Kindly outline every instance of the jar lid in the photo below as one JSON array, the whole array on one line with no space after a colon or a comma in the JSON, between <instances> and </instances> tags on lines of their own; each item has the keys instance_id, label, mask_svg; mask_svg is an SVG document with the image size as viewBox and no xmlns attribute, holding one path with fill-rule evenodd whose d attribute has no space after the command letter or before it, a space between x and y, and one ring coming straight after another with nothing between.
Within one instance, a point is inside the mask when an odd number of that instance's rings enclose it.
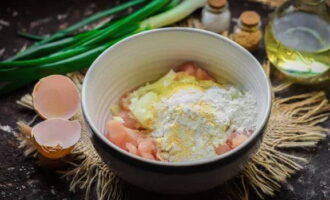
<instances>
[{"instance_id":1,"label":"jar lid","mask_svg":"<svg viewBox=\"0 0 330 200\"><path fill-rule=\"evenodd\" d=\"M260 21L260 17L258 13L254 11L244 11L240 16L240 18L239 18L242 24L246 26L254 26L258 25Z\"/></svg>"},{"instance_id":2,"label":"jar lid","mask_svg":"<svg viewBox=\"0 0 330 200\"><path fill-rule=\"evenodd\" d=\"M220 9L226 6L227 2L227 0L208 0L208 5L212 8L216 9Z\"/></svg>"}]
</instances>

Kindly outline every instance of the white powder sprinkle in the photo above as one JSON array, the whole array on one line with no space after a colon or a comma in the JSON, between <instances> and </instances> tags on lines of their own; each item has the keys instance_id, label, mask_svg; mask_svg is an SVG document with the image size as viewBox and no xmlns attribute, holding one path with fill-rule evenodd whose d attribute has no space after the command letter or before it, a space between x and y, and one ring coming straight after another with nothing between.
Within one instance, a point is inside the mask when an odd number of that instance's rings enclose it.
<instances>
[{"instance_id":1,"label":"white powder sprinkle","mask_svg":"<svg viewBox=\"0 0 330 200\"><path fill-rule=\"evenodd\" d=\"M68 14L66 12L65 14L61 14L57 15L57 19L59 20L63 20L67 18Z\"/></svg>"},{"instance_id":2,"label":"white powder sprinkle","mask_svg":"<svg viewBox=\"0 0 330 200\"><path fill-rule=\"evenodd\" d=\"M151 134L159 143L163 151L160 155L171 162L178 162L196 160L216 156L215 148L226 141L228 135L234 131L255 130L257 118L256 107L256 98L249 92L243 93L235 87L231 86L226 88L222 88L214 86L204 91L194 88L182 89L178 91L171 96L163 99L155 106L156 113L156 117L153 123L154 130Z\"/></svg>"},{"instance_id":3,"label":"white powder sprinkle","mask_svg":"<svg viewBox=\"0 0 330 200\"><path fill-rule=\"evenodd\" d=\"M0 57L2 57L5 51L5 48L1 48L0 51Z\"/></svg>"},{"instance_id":4,"label":"white powder sprinkle","mask_svg":"<svg viewBox=\"0 0 330 200\"><path fill-rule=\"evenodd\" d=\"M10 25L10 23L9 22L2 19L0 19L0 25L9 27Z\"/></svg>"},{"instance_id":5,"label":"white powder sprinkle","mask_svg":"<svg viewBox=\"0 0 330 200\"><path fill-rule=\"evenodd\" d=\"M0 130L7 132L12 133L14 132L12 128L10 126L6 125L0 125Z\"/></svg>"}]
</instances>

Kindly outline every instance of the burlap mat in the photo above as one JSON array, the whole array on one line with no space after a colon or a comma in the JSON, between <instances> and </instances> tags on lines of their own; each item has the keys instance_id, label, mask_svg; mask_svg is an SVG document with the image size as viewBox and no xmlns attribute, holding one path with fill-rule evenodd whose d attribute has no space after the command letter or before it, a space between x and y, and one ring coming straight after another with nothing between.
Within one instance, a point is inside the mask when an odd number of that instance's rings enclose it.
<instances>
[{"instance_id":1,"label":"burlap mat","mask_svg":"<svg viewBox=\"0 0 330 200\"><path fill-rule=\"evenodd\" d=\"M249 199L249 194L252 190L257 193L262 199L267 195L273 195L280 190L282 184L286 182L288 178L298 171L303 169L303 164L309 161L302 155L298 156L288 152L292 149L307 148L312 148L316 146L320 140L324 139L329 130L318 125L318 124L327 120L330 114L330 105L326 97L325 93L321 91L297 95L284 98L277 97L277 94L285 90L290 87L291 83L287 82L273 87L273 105L269 122L264 134L264 138L259 149L256 154L246 166L244 170L234 179L219 187L219 191L235 199ZM124 199L127 194L125 184L109 169L96 152L91 142L82 116L80 111L74 118L80 121L83 126L82 137L80 141L76 146L70 157L61 160L70 165L60 172L70 183L70 191L74 192L79 189L85 191L87 200L90 196L91 192L94 188L98 199L102 200L107 199L113 199L117 200ZM29 134L30 130L29 123L17 122L21 133L16 136L20 142L20 147L25 149L25 156L36 156L37 154L35 149L29 140ZM30 109L33 109L31 95L27 94L17 103ZM76 72L69 75L76 84L80 88L84 78L83 73ZM190 19L180 24L182 26L199 27L200 25L195 19ZM268 75L271 70L267 62L264 66Z\"/></svg>"}]
</instances>

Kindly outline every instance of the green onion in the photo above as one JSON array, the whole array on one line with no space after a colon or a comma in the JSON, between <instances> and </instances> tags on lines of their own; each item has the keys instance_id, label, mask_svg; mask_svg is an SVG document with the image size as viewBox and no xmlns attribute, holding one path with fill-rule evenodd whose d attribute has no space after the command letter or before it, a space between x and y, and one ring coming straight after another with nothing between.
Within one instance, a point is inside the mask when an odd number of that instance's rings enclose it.
<instances>
[{"instance_id":1,"label":"green onion","mask_svg":"<svg viewBox=\"0 0 330 200\"><path fill-rule=\"evenodd\" d=\"M140 27L139 31L158 28L161 27L167 26L183 19L194 12L197 9L201 7L205 4L207 0L186 0L174 8L155 16L143 21L140 25Z\"/></svg>"},{"instance_id":2,"label":"green onion","mask_svg":"<svg viewBox=\"0 0 330 200\"><path fill-rule=\"evenodd\" d=\"M41 65L58 61L69 57L74 56L87 51L87 50L91 49L91 47L81 46L83 47L78 47L65 50L56 52L47 56L39 58L31 59L27 60L9 61L0 62L0 69L6 67L6 68L10 67L14 67L18 68L19 67L23 67ZM111 37L109 38L119 40L115 38L122 38L122 36L132 34L134 30L138 29L138 24L134 24L126 29L124 29L121 31L119 31Z\"/></svg>"},{"instance_id":3,"label":"green onion","mask_svg":"<svg viewBox=\"0 0 330 200\"><path fill-rule=\"evenodd\" d=\"M171 1L167 0L154 0L141 9L122 19L113 24L109 27L105 29L102 33L96 36L97 37L91 36L86 38L74 45L70 46L71 47L75 47L80 45L85 46L89 45L93 45L101 42L108 38L110 35L115 33L121 29L122 29L133 24L142 20L147 17L156 12L164 6L168 4Z\"/></svg>"},{"instance_id":4,"label":"green onion","mask_svg":"<svg viewBox=\"0 0 330 200\"><path fill-rule=\"evenodd\" d=\"M28 58L30 60L24 60L5 62L0 62L0 90L0 94L14 90L30 82L51 74L63 74L82 69L87 67L93 62L95 58L111 45L132 34L146 30L162 27L175 23L191 14L197 9L205 4L207 0L185 0L177 6L178 1L172 0L154 0L142 8L128 16L111 23L103 29L97 29L78 34L74 36L65 38L57 41L30 48L16 56L15 60ZM153 15L167 7L169 9L155 16ZM170 5L175 6L174 8L169 8Z\"/></svg>"},{"instance_id":5,"label":"green onion","mask_svg":"<svg viewBox=\"0 0 330 200\"><path fill-rule=\"evenodd\" d=\"M61 38L74 31L86 25L102 18L116 13L141 3L145 2L145 0L134 0L118 6L98 13L87 18L77 23L70 26L65 29L58 32L34 44L24 51L25 52L22 56L20 52L15 56L6 60L7 61L11 61L20 59L25 57L24 55L28 54L30 52L35 52L34 48L50 42ZM25 36L27 36L26 33Z\"/></svg>"},{"instance_id":6,"label":"green onion","mask_svg":"<svg viewBox=\"0 0 330 200\"><path fill-rule=\"evenodd\" d=\"M93 34L100 30L94 30L86 32L70 37L66 38L53 42L27 49L24 51L19 53L14 57L6 60L5 62L13 61L17 60L34 58L50 54L63 49L66 47L71 45L85 37L86 37Z\"/></svg>"},{"instance_id":7,"label":"green onion","mask_svg":"<svg viewBox=\"0 0 330 200\"><path fill-rule=\"evenodd\" d=\"M94 60L101 53L110 46L117 42L122 38L115 40L106 44L95 48L78 55L65 59L61 60L61 61L43 65L34 67L23 68L17 69L13 68L9 69L0 69L0 94L6 93L12 91L40 78L53 74L65 74L70 72L75 71L88 67Z\"/></svg>"},{"instance_id":8,"label":"green onion","mask_svg":"<svg viewBox=\"0 0 330 200\"><path fill-rule=\"evenodd\" d=\"M16 61L4 62L0 63L0 66L11 67L11 66L18 67L22 66L23 67L41 65L47 63L55 62L84 52L88 50L88 48L86 47L79 47L71 49L65 51L57 52L47 56L40 58L32 59L28 60Z\"/></svg>"},{"instance_id":9,"label":"green onion","mask_svg":"<svg viewBox=\"0 0 330 200\"><path fill-rule=\"evenodd\" d=\"M60 31L54 34L35 44L34 46L37 45L44 44L48 42L53 41L66 35L86 25L105 17L116 13L126 9L128 8L144 2L146 0L133 0L135 1L130 1L126 3L110 9L100 12L87 18Z\"/></svg>"},{"instance_id":10,"label":"green onion","mask_svg":"<svg viewBox=\"0 0 330 200\"><path fill-rule=\"evenodd\" d=\"M177 6L181 1L182 0L173 0L169 3L167 3L169 4L157 12L157 14L159 14L163 12L167 11Z\"/></svg>"},{"instance_id":11,"label":"green onion","mask_svg":"<svg viewBox=\"0 0 330 200\"><path fill-rule=\"evenodd\" d=\"M40 41L46 38L43 36L41 36L37 35L24 32L20 32L22 31L18 32L18 35L25 38L33 40Z\"/></svg>"},{"instance_id":12,"label":"green onion","mask_svg":"<svg viewBox=\"0 0 330 200\"><path fill-rule=\"evenodd\" d=\"M30 48L22 52L21 52L15 56L15 59L8 59L4 62L8 62L12 60L27 59L34 58L39 56L43 56L48 54L62 49L74 43L75 41L76 40L72 37L70 38L66 38L62 40L57 41L33 48Z\"/></svg>"}]
</instances>

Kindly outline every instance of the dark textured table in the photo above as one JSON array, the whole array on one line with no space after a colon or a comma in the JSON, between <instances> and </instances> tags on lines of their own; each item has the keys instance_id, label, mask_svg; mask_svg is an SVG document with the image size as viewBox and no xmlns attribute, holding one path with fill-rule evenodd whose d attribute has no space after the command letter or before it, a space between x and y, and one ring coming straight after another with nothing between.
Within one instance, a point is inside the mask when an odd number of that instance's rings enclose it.
<instances>
[{"instance_id":1,"label":"dark textured table","mask_svg":"<svg viewBox=\"0 0 330 200\"><path fill-rule=\"evenodd\" d=\"M118 2L106 0L100 0L96 1L88 0L60 0L54 1L32 0L2 0L0 8L0 58L2 59L14 54L24 46L30 44L30 42L17 36L16 31L21 30L39 34L49 34L99 10L110 7ZM6 132L0 129L0 199L13 199L40 200L45 199L49 200L56 199L84 199L83 192L72 193L68 191L68 184L56 174L50 170L44 169L36 165L33 159L24 157L22 150L17 148L18 143L12 133ZM310 200L321 200L330 199L330 165L329 148L330 138L325 141L321 142L317 149L302 151L310 160L310 164L306 165L304 170L294 175L276 196L266 198L273 200L299 200L303 199ZM33 117L34 113L19 106L15 103L21 96L31 91L32 85L26 87L6 95L0 96L0 126L4 129L7 125L14 127L17 120L29 120ZM130 195L128 199L224 199L216 195L216 191L210 191L199 194L184 196L168 196L152 194L133 188L134 192L134 196ZM253 3L240 0L231 0L230 5L234 17L237 18L242 11L249 9L256 10L261 14L263 19L267 19L267 15L272 11L266 6L257 3ZM318 87L295 86L288 91L285 95L289 95L318 90ZM261 63L265 56L266 55L262 49L254 54ZM322 124L327 127L330 127L330 120ZM330 97L330 89L325 87L328 97ZM251 199L258 199L253 193Z\"/></svg>"}]
</instances>

